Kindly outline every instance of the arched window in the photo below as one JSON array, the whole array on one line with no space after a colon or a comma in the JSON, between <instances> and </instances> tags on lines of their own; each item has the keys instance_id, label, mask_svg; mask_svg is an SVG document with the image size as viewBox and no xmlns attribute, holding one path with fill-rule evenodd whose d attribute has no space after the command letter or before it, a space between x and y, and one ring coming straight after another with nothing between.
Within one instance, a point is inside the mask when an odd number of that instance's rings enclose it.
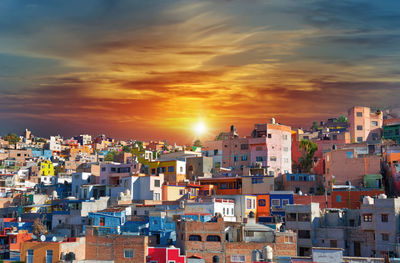
<instances>
[{"instance_id":1,"label":"arched window","mask_svg":"<svg viewBox=\"0 0 400 263\"><path fill-rule=\"evenodd\" d=\"M213 256L213 263L219 263L219 256Z\"/></svg>"},{"instance_id":2,"label":"arched window","mask_svg":"<svg viewBox=\"0 0 400 263\"><path fill-rule=\"evenodd\" d=\"M214 235L208 235L207 237L207 241L212 242L220 242L221 240L220 236Z\"/></svg>"},{"instance_id":3,"label":"arched window","mask_svg":"<svg viewBox=\"0 0 400 263\"><path fill-rule=\"evenodd\" d=\"M189 241L201 241L201 236L199 235L190 235L189 237Z\"/></svg>"}]
</instances>

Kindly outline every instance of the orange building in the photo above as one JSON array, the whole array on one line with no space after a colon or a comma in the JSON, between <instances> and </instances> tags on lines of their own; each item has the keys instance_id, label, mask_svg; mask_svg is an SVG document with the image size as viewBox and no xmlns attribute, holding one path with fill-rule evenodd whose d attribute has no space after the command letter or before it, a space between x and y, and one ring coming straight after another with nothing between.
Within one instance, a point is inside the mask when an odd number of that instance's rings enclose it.
<instances>
[{"instance_id":1,"label":"orange building","mask_svg":"<svg viewBox=\"0 0 400 263\"><path fill-rule=\"evenodd\" d=\"M73 256L74 256L75 260L85 260L85 248L86 246L84 237L81 238L71 238L66 241L59 242L37 241L28 241L22 242L21 247L21 261L28 262L51 262L55 263L60 261L60 259L67 260Z\"/></svg>"},{"instance_id":2,"label":"orange building","mask_svg":"<svg viewBox=\"0 0 400 263\"><path fill-rule=\"evenodd\" d=\"M333 208L340 208L359 209L363 200L364 196L368 196L372 197L377 196L380 194L384 194L386 192L382 189L372 189L370 190L338 190L332 191L331 196L332 209Z\"/></svg>"},{"instance_id":3,"label":"orange building","mask_svg":"<svg viewBox=\"0 0 400 263\"><path fill-rule=\"evenodd\" d=\"M256 215L257 221L259 217L266 217L270 216L270 197L267 193L266 195L257 195L257 213Z\"/></svg>"},{"instance_id":4,"label":"orange building","mask_svg":"<svg viewBox=\"0 0 400 263\"><path fill-rule=\"evenodd\" d=\"M222 177L218 178L203 178L199 179L200 186L201 185L212 185L214 186L213 191L214 192L210 194L221 195L231 195L242 194L242 178L240 177Z\"/></svg>"}]
</instances>

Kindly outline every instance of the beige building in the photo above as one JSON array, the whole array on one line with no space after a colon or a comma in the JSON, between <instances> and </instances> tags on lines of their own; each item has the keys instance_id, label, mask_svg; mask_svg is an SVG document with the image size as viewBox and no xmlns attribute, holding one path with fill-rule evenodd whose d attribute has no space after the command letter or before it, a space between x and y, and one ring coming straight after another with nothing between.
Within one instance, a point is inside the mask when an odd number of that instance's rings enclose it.
<instances>
[{"instance_id":1,"label":"beige building","mask_svg":"<svg viewBox=\"0 0 400 263\"><path fill-rule=\"evenodd\" d=\"M371 112L371 108L367 107L356 106L349 109L348 113L348 117L349 129L352 142L358 142L378 140L381 139L382 133L383 118L383 114L381 111Z\"/></svg>"}]
</instances>

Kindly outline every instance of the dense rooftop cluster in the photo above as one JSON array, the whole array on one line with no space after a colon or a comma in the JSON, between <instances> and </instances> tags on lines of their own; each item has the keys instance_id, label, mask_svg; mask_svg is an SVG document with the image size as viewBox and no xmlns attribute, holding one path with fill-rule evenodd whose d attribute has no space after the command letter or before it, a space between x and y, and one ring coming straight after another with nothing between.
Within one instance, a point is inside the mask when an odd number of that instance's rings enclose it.
<instances>
[{"instance_id":1,"label":"dense rooftop cluster","mask_svg":"<svg viewBox=\"0 0 400 263\"><path fill-rule=\"evenodd\" d=\"M310 129L296 129L276 122L273 117L268 123L256 124L250 135L240 136L233 124L227 132L221 132L214 141L197 142L192 146L169 145L164 141L118 141L103 135L95 137L85 134L67 139L57 136L42 138L35 136L27 129L22 136L11 134L0 137L0 255L3 260L31 262L147 262L152 263L245 262L328 262L369 262L395 261L400 255L400 200L397 196L400 190L400 120L381 111L363 107L352 107L347 115L314 124Z\"/></svg>"}]
</instances>

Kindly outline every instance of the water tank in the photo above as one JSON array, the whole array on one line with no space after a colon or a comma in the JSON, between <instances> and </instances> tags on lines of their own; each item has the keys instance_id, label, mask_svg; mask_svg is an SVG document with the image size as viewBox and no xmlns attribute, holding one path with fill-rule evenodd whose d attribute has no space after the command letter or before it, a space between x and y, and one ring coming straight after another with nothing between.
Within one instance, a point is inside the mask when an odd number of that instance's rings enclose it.
<instances>
[{"instance_id":1,"label":"water tank","mask_svg":"<svg viewBox=\"0 0 400 263\"><path fill-rule=\"evenodd\" d=\"M273 258L273 251L272 247L268 246L264 246L262 250L263 258L268 261L272 262Z\"/></svg>"},{"instance_id":2,"label":"water tank","mask_svg":"<svg viewBox=\"0 0 400 263\"><path fill-rule=\"evenodd\" d=\"M374 200L373 198L369 196L365 196L363 199L363 204L368 205L372 205L374 204Z\"/></svg>"},{"instance_id":3,"label":"water tank","mask_svg":"<svg viewBox=\"0 0 400 263\"><path fill-rule=\"evenodd\" d=\"M384 194L380 194L378 197L378 199L387 199L387 196Z\"/></svg>"}]
</instances>

